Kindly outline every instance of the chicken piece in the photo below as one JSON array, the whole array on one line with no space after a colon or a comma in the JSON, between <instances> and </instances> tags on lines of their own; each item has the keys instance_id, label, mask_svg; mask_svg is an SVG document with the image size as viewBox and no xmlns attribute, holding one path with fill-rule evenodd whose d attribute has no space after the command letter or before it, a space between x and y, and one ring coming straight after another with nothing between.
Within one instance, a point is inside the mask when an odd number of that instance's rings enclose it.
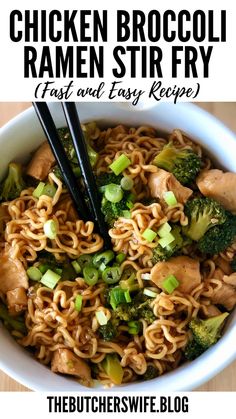
<instances>
[{"instance_id":1,"label":"chicken piece","mask_svg":"<svg viewBox=\"0 0 236 419\"><path fill-rule=\"evenodd\" d=\"M27 308L27 297L26 293L25 288L21 287L19 288L15 288L14 290L8 291L6 295L7 297L7 302L8 308L10 315L14 316L18 315Z\"/></svg>"},{"instance_id":2,"label":"chicken piece","mask_svg":"<svg viewBox=\"0 0 236 419\"><path fill-rule=\"evenodd\" d=\"M213 276L215 280L216 279L223 281L221 280L223 280L224 272L223 273L222 269L218 268L216 268Z\"/></svg>"},{"instance_id":3,"label":"chicken piece","mask_svg":"<svg viewBox=\"0 0 236 419\"><path fill-rule=\"evenodd\" d=\"M204 318L208 318L217 316L221 314L221 312L215 305L211 304L212 305L202 305L200 309L200 311L202 315Z\"/></svg>"},{"instance_id":4,"label":"chicken piece","mask_svg":"<svg viewBox=\"0 0 236 419\"><path fill-rule=\"evenodd\" d=\"M184 294L188 294L201 283L200 266L199 262L187 256L178 256L170 258L168 261L159 262L152 268L151 273L151 279L161 290L165 291L162 284L164 280L170 275L174 275L180 284L176 290L181 292Z\"/></svg>"},{"instance_id":5,"label":"chicken piece","mask_svg":"<svg viewBox=\"0 0 236 419\"><path fill-rule=\"evenodd\" d=\"M44 142L35 153L32 158L27 168L26 173L28 175L41 181L46 179L51 169L55 163L55 159L50 147L48 143Z\"/></svg>"},{"instance_id":6,"label":"chicken piece","mask_svg":"<svg viewBox=\"0 0 236 419\"><path fill-rule=\"evenodd\" d=\"M232 310L236 304L236 289L231 285L222 282L222 286L221 287L217 287L213 292L212 296L210 298L212 303L215 304L219 304L223 306L228 310Z\"/></svg>"},{"instance_id":7,"label":"chicken piece","mask_svg":"<svg viewBox=\"0 0 236 419\"><path fill-rule=\"evenodd\" d=\"M198 187L201 192L204 196L212 198L222 204L224 208L232 212L236 212L236 173L228 172L223 172L222 170L214 169L209 170L205 170L201 172L196 181Z\"/></svg>"},{"instance_id":8,"label":"chicken piece","mask_svg":"<svg viewBox=\"0 0 236 419\"><path fill-rule=\"evenodd\" d=\"M223 278L224 283L231 285L236 288L236 272L235 272L230 275L224 275Z\"/></svg>"},{"instance_id":9,"label":"chicken piece","mask_svg":"<svg viewBox=\"0 0 236 419\"><path fill-rule=\"evenodd\" d=\"M150 189L151 196L155 198L159 198L161 201L165 202L163 198L165 192L169 191L173 192L176 198L179 203L185 204L194 191L184 186L177 180L173 174L166 171L162 169L158 169L158 172L153 173L149 176L148 185Z\"/></svg>"},{"instance_id":10,"label":"chicken piece","mask_svg":"<svg viewBox=\"0 0 236 419\"><path fill-rule=\"evenodd\" d=\"M9 291L13 290L17 288L23 288L28 289L29 284L28 283L28 278L25 270L21 261L15 258L12 258L10 250L4 250L0 255L0 289L5 295Z\"/></svg>"},{"instance_id":11,"label":"chicken piece","mask_svg":"<svg viewBox=\"0 0 236 419\"><path fill-rule=\"evenodd\" d=\"M216 266L220 268L224 273L224 274L228 275L232 273L232 269L229 262L221 257L222 256L218 256L214 261Z\"/></svg>"},{"instance_id":12,"label":"chicken piece","mask_svg":"<svg viewBox=\"0 0 236 419\"><path fill-rule=\"evenodd\" d=\"M71 375L76 376L80 378L83 384L89 386L91 383L91 372L90 368L86 362L78 357L71 351L68 349L62 348L64 349L57 349L53 354L51 365L51 369L53 372L57 372Z\"/></svg>"}]
</instances>

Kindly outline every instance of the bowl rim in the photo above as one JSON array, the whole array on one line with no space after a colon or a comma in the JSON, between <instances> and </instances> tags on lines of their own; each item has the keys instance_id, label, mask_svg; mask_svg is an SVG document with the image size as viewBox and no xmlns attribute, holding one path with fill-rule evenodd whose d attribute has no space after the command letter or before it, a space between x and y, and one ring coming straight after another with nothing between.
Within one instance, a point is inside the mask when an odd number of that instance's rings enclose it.
<instances>
[{"instance_id":1,"label":"bowl rim","mask_svg":"<svg viewBox=\"0 0 236 419\"><path fill-rule=\"evenodd\" d=\"M210 379L221 371L233 361L236 357L236 352L234 348L234 344L236 335L236 321L230 330L227 331L217 344L191 363L185 363L175 370L165 374L152 381L153 389L155 389L155 382L159 381L165 390L168 388L171 381L175 381L175 387L171 386L171 391L183 391L192 390ZM207 120L208 124L216 125L225 135L228 138L235 141L236 137L234 133L218 119L204 110L191 103L180 103L177 105L183 111L187 111L188 116L192 116L198 114L199 121ZM47 388L47 382L43 389L41 385L34 381L32 376L32 380L21 375L0 359L0 368L8 375L22 384L36 391L54 391L50 388ZM30 107L13 118L0 128L0 136L4 136L11 128L21 124L25 124L27 120L32 118L34 114L34 108ZM150 381L147 382L135 383L110 389L109 391L150 391ZM170 106L169 102L158 105ZM79 385L77 391L84 391ZM99 387L98 391L108 391ZM220 355L224 361L219 363ZM191 375L188 371L189 367L191 370ZM139 109L137 113L142 111ZM122 105L119 102L118 106ZM1 326L0 329L1 334Z\"/></svg>"}]
</instances>

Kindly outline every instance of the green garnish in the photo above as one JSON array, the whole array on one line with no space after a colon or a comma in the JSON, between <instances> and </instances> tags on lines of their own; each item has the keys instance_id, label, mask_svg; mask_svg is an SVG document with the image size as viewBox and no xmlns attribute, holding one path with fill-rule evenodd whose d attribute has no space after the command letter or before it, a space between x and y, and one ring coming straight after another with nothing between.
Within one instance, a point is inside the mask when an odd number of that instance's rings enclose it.
<instances>
[{"instance_id":1,"label":"green garnish","mask_svg":"<svg viewBox=\"0 0 236 419\"><path fill-rule=\"evenodd\" d=\"M97 283L99 276L98 271L95 267L89 266L85 266L83 270L83 274L84 280L89 286L93 286Z\"/></svg>"},{"instance_id":2,"label":"green garnish","mask_svg":"<svg viewBox=\"0 0 236 419\"><path fill-rule=\"evenodd\" d=\"M120 267L116 266L112 266L114 267L107 267L102 273L102 278L105 283L109 285L117 283L120 280L121 276L121 272Z\"/></svg>"},{"instance_id":3,"label":"green garnish","mask_svg":"<svg viewBox=\"0 0 236 419\"><path fill-rule=\"evenodd\" d=\"M127 155L122 154L109 166L110 168L115 174L117 176L125 170L131 163L130 159L126 156Z\"/></svg>"},{"instance_id":4,"label":"green garnish","mask_svg":"<svg viewBox=\"0 0 236 419\"><path fill-rule=\"evenodd\" d=\"M81 255L80 255L78 259L77 260L77 261L79 264L82 270L85 266L90 265L92 265L92 256L88 254L83 254Z\"/></svg>"},{"instance_id":5,"label":"green garnish","mask_svg":"<svg viewBox=\"0 0 236 419\"><path fill-rule=\"evenodd\" d=\"M107 250L107 251L97 254L93 257L92 261L94 266L98 268L99 268L101 264L107 265L108 264L114 259L115 255L113 251L111 250Z\"/></svg>"},{"instance_id":6,"label":"green garnish","mask_svg":"<svg viewBox=\"0 0 236 419\"><path fill-rule=\"evenodd\" d=\"M73 260L75 261L72 261L71 265L72 265L76 273L79 274L81 271L81 267L77 260Z\"/></svg>"},{"instance_id":7,"label":"green garnish","mask_svg":"<svg viewBox=\"0 0 236 419\"><path fill-rule=\"evenodd\" d=\"M124 176L121 180L121 185L122 189L127 190L127 191L132 189L134 184L133 179L127 176Z\"/></svg>"},{"instance_id":8,"label":"green garnish","mask_svg":"<svg viewBox=\"0 0 236 419\"><path fill-rule=\"evenodd\" d=\"M168 206L174 206L178 203L176 198L173 192L172 191L168 191L163 194L163 197Z\"/></svg>"},{"instance_id":9,"label":"green garnish","mask_svg":"<svg viewBox=\"0 0 236 419\"><path fill-rule=\"evenodd\" d=\"M118 253L120 254L116 255L116 263L120 264L119 265L123 263L124 262L126 258L126 254L124 253Z\"/></svg>"},{"instance_id":10,"label":"green garnish","mask_svg":"<svg viewBox=\"0 0 236 419\"><path fill-rule=\"evenodd\" d=\"M141 330L141 323L138 321L130 321L127 323L128 327L128 333L132 335L138 335Z\"/></svg>"},{"instance_id":11,"label":"green garnish","mask_svg":"<svg viewBox=\"0 0 236 419\"><path fill-rule=\"evenodd\" d=\"M83 302L82 294L81 296L80 294L76 296L75 303L75 307L76 311L80 312L82 308L82 300Z\"/></svg>"},{"instance_id":12,"label":"green garnish","mask_svg":"<svg viewBox=\"0 0 236 419\"><path fill-rule=\"evenodd\" d=\"M29 268L28 268L26 272L30 280L36 281L40 281L42 277L42 273L39 268L33 266Z\"/></svg>"},{"instance_id":13,"label":"green garnish","mask_svg":"<svg viewBox=\"0 0 236 419\"><path fill-rule=\"evenodd\" d=\"M32 194L34 196L32 197L39 198L43 193L43 189L44 191L45 184L44 182L40 182L37 186L35 190L34 190Z\"/></svg>"},{"instance_id":14,"label":"green garnish","mask_svg":"<svg viewBox=\"0 0 236 419\"><path fill-rule=\"evenodd\" d=\"M151 243L156 237L157 235L158 234L151 229L147 228L142 234L142 237L146 240Z\"/></svg>"},{"instance_id":15,"label":"green garnish","mask_svg":"<svg viewBox=\"0 0 236 419\"><path fill-rule=\"evenodd\" d=\"M58 231L56 222L53 220L48 220L44 223L43 227L44 233L45 234L47 238L54 240L57 236Z\"/></svg>"},{"instance_id":16,"label":"green garnish","mask_svg":"<svg viewBox=\"0 0 236 419\"><path fill-rule=\"evenodd\" d=\"M173 275L169 275L162 283L162 285L165 291L170 294L177 288L180 284L176 277Z\"/></svg>"},{"instance_id":17,"label":"green garnish","mask_svg":"<svg viewBox=\"0 0 236 419\"><path fill-rule=\"evenodd\" d=\"M40 281L42 284L51 289L54 289L57 284L61 278L61 277L58 273L51 271L53 270L48 269L44 275L42 277Z\"/></svg>"},{"instance_id":18,"label":"green garnish","mask_svg":"<svg viewBox=\"0 0 236 419\"><path fill-rule=\"evenodd\" d=\"M121 187L118 185L114 184L110 184L105 187L105 197L109 202L116 203L120 202L122 199L124 194Z\"/></svg>"}]
</instances>

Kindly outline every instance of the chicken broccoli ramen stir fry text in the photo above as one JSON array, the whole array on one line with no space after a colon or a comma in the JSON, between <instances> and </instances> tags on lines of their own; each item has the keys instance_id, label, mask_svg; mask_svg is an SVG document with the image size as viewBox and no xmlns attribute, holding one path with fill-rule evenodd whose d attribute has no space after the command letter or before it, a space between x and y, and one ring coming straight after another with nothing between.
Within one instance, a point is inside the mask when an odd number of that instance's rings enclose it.
<instances>
[{"instance_id":1,"label":"chicken broccoli ramen stir fry text","mask_svg":"<svg viewBox=\"0 0 236 419\"><path fill-rule=\"evenodd\" d=\"M199 356L220 338L225 320L236 303L236 188L236 174L222 171L214 167L199 145L193 142L177 129L166 138L160 138L155 129L149 127L129 128L121 125L101 131L95 123L83 125L90 160L101 197L101 206L112 243L111 250L103 250L103 239L94 229L93 222L79 219L48 144L44 143L35 153L27 167L23 168L10 162L7 177L1 184L0 201L0 318L19 344L30 350L40 362L50 367L53 372L70 375L86 386L92 386L95 379L106 386L152 379L176 368L186 360L192 360ZM59 133L74 172L78 180L78 187L83 188L80 170L68 131L62 127Z\"/></svg>"}]
</instances>

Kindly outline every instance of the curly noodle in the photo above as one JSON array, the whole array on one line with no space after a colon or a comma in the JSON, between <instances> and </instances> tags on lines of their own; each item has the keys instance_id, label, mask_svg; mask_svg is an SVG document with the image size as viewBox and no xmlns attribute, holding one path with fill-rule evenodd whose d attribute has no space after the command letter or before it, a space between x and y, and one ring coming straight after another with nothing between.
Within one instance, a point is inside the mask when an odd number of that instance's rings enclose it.
<instances>
[{"instance_id":1,"label":"curly noodle","mask_svg":"<svg viewBox=\"0 0 236 419\"><path fill-rule=\"evenodd\" d=\"M127 325L118 325L116 337L110 341L104 341L99 333L99 324L95 313L102 310L108 321L112 318L112 309L107 307L104 300L105 283L99 282L94 286L88 286L82 277L78 276L75 280L63 280L52 290L44 286L31 286L28 291L28 306L25 318L27 333L26 337L16 331L12 333L23 347L32 347L38 360L45 365L50 365L54 351L65 348L69 349L78 357L89 361L96 370L96 377L104 386L110 386L112 383L104 368L103 361L108 353L116 353L123 368L123 383L133 382L145 373L149 366L154 367L159 375L176 368L182 360L182 351L189 340L188 322L198 315L199 310L210 305L212 293L223 285L216 273L218 269L222 269L223 264L231 262L236 252L236 243L220 255L221 262L215 258L203 261L201 284L194 288L190 294L182 294L176 290L170 295L165 293L154 287L157 295L153 300L151 307L156 318L151 325L141 318L142 328L141 335L132 336L127 334ZM147 228L156 230L168 221L185 226L188 221L184 213L184 205L178 202L174 207L168 207L156 202L146 206L139 201L150 197L148 186L148 176L158 170L152 163L153 158L161 151L167 140L158 136L153 128L144 126L129 129L121 126L96 132L94 143L99 153L99 157L95 170L97 175L108 171L108 165L124 152L132 162L124 173L133 179L132 193L136 195L137 201L132 209L130 218L119 217L109 232L115 252L124 252L127 256L121 267L122 272L126 269L135 270L140 290L144 288L143 274L149 274L152 267L152 250L156 247L158 238L149 243L142 235ZM17 199L2 204L0 215L0 249L9 246L12 250L12 256L21 261L25 269L30 265L37 266L37 253L44 250L54 255L58 262L62 262L67 258L76 259L82 254L94 254L103 248L103 239L94 230L93 222L78 219L67 191L63 189L62 182L51 172L48 179L49 183L56 186L56 192L53 198L43 195L38 199L33 196L33 188L26 188ZM210 160L202 156L202 149L178 130L174 130L169 139L179 148L190 147L202 158L205 168L209 168L211 164ZM46 237L43 226L47 220L55 220L58 232L57 237L53 240ZM79 294L82 298L81 311L75 310L76 298ZM195 249L191 246L185 249L187 254L194 253ZM5 296L0 293L0 298L5 301ZM3 224L6 230L3 234Z\"/></svg>"}]
</instances>

